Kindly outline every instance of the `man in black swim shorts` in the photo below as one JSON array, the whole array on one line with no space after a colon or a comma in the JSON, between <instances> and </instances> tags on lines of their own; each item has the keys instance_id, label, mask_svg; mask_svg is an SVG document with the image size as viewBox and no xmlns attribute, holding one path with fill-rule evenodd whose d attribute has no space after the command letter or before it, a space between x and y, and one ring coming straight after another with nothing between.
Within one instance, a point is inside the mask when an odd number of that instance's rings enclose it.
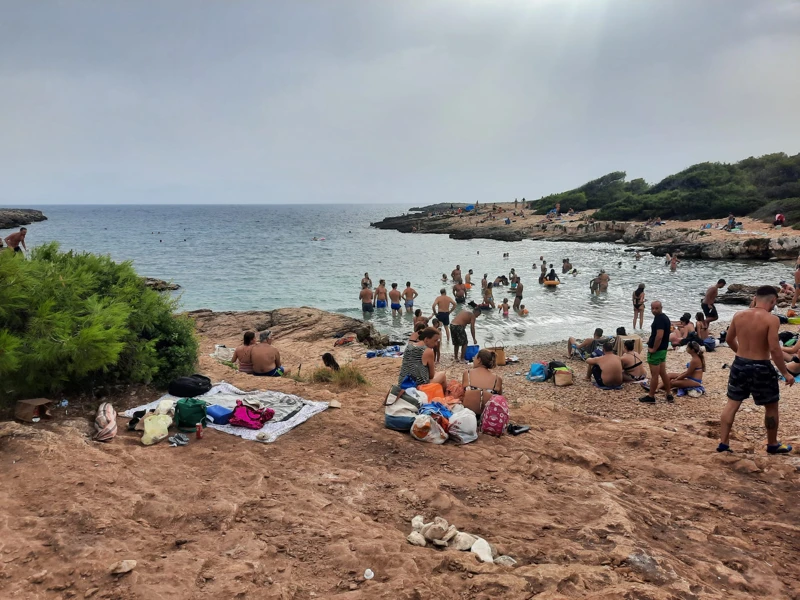
<instances>
[{"instance_id":1,"label":"man in black swim shorts","mask_svg":"<svg viewBox=\"0 0 800 600\"><path fill-rule=\"evenodd\" d=\"M783 454L791 452L792 447L777 440L779 419L779 390L777 368L786 380L788 386L794 385L794 377L787 369L778 337L779 319L771 313L777 302L777 292L772 286L762 286L757 290L753 308L737 312L734 316L729 327L726 340L730 348L737 354L731 367L727 391L728 401L721 416L719 452L731 452L728 442L736 413L744 400L751 396L757 406L764 406L765 412L764 424L767 431L767 452L771 454Z\"/></svg>"},{"instance_id":2,"label":"man in black swim shorts","mask_svg":"<svg viewBox=\"0 0 800 600\"><path fill-rule=\"evenodd\" d=\"M709 287L706 292L703 302L701 302L701 307L706 318L705 321L710 324L710 323L719 319L715 304L719 289L725 287L726 283L725 279L720 279L716 284Z\"/></svg>"}]
</instances>

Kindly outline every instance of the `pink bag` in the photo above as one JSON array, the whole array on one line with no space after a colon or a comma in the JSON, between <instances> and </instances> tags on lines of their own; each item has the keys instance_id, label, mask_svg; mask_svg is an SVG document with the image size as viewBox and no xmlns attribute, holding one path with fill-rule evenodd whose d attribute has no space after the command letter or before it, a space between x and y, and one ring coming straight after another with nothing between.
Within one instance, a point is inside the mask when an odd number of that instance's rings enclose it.
<instances>
[{"instance_id":1,"label":"pink bag","mask_svg":"<svg viewBox=\"0 0 800 600\"><path fill-rule=\"evenodd\" d=\"M255 409L249 406L245 405L242 401L237 399L235 407L229 421L229 425L254 429L261 429L266 422L273 418L274 414L274 410L270 408L260 409Z\"/></svg>"},{"instance_id":2,"label":"pink bag","mask_svg":"<svg viewBox=\"0 0 800 600\"><path fill-rule=\"evenodd\" d=\"M484 406L480 421L480 433L486 434L499 437L504 433L509 421L509 410L507 401L505 397L501 395L492 395L490 399Z\"/></svg>"}]
</instances>

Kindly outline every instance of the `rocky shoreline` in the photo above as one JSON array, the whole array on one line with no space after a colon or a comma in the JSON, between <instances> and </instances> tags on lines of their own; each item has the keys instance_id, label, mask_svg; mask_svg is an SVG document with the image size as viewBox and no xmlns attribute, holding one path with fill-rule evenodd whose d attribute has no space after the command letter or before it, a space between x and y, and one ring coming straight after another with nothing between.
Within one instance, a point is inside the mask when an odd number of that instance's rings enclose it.
<instances>
[{"instance_id":1,"label":"rocky shoreline","mask_svg":"<svg viewBox=\"0 0 800 600\"><path fill-rule=\"evenodd\" d=\"M47 218L40 210L26 209L10 209L0 208L0 229L7 229L24 226L36 222L47 220Z\"/></svg>"},{"instance_id":2,"label":"rocky shoreline","mask_svg":"<svg viewBox=\"0 0 800 600\"><path fill-rule=\"evenodd\" d=\"M404 233L446 234L452 239L489 239L501 241L543 240L554 241L622 243L640 248L657 256L678 253L682 258L760 260L793 260L800 252L800 235L791 230L775 233L726 234L734 239L722 239L689 224L676 223L666 227L647 227L644 223L636 222L571 220L551 223L542 217L527 216L520 218L509 216L513 221L512 225L505 225L502 220L506 215L499 213L496 221L480 222L477 217L446 214L409 214L387 218L371 224L373 228L394 230Z\"/></svg>"}]
</instances>

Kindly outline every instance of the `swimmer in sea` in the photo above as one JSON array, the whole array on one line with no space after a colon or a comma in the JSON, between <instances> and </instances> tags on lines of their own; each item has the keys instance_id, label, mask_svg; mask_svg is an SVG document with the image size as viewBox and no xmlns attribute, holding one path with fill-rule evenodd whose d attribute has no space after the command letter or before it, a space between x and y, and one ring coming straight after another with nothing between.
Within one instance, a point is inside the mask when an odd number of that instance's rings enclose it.
<instances>
[{"instance_id":1,"label":"swimmer in sea","mask_svg":"<svg viewBox=\"0 0 800 600\"><path fill-rule=\"evenodd\" d=\"M454 283L461 283L462 281L462 275L460 265L456 265L455 269L451 272L451 276Z\"/></svg>"},{"instance_id":2,"label":"swimmer in sea","mask_svg":"<svg viewBox=\"0 0 800 600\"><path fill-rule=\"evenodd\" d=\"M402 296L401 292L397 288L398 284L393 282L391 285L391 289L388 293L391 303L392 317L400 316L402 313L402 306L400 301Z\"/></svg>"},{"instance_id":3,"label":"swimmer in sea","mask_svg":"<svg viewBox=\"0 0 800 600\"><path fill-rule=\"evenodd\" d=\"M472 285L471 279L472 279L473 270L471 269L470 269L465 277L465 284L468 290L471 289Z\"/></svg>"},{"instance_id":4,"label":"swimmer in sea","mask_svg":"<svg viewBox=\"0 0 800 600\"><path fill-rule=\"evenodd\" d=\"M641 254L637 251L635 254L635 260L639 261L641 258Z\"/></svg>"},{"instance_id":5,"label":"swimmer in sea","mask_svg":"<svg viewBox=\"0 0 800 600\"><path fill-rule=\"evenodd\" d=\"M364 276L361 281L362 285L366 284L367 288L372 288L372 281L370 278L368 273L365 273Z\"/></svg>"},{"instance_id":6,"label":"swimmer in sea","mask_svg":"<svg viewBox=\"0 0 800 600\"><path fill-rule=\"evenodd\" d=\"M670 261L670 270L674 272L675 271L677 270L677 266L681 261L677 259L677 254L673 255Z\"/></svg>"},{"instance_id":7,"label":"swimmer in sea","mask_svg":"<svg viewBox=\"0 0 800 600\"><path fill-rule=\"evenodd\" d=\"M374 296L372 290L368 286L367 282L362 282L362 290L360 291L359 298L361 302L362 306L362 311L365 317L369 314L374 313Z\"/></svg>"},{"instance_id":8,"label":"swimmer in sea","mask_svg":"<svg viewBox=\"0 0 800 600\"><path fill-rule=\"evenodd\" d=\"M375 291L375 308L387 308L388 293L385 286L385 280L381 279L378 286Z\"/></svg>"},{"instance_id":9,"label":"swimmer in sea","mask_svg":"<svg viewBox=\"0 0 800 600\"><path fill-rule=\"evenodd\" d=\"M442 283L447 283L448 279L447 275L446 274L442 274Z\"/></svg>"},{"instance_id":10,"label":"swimmer in sea","mask_svg":"<svg viewBox=\"0 0 800 600\"><path fill-rule=\"evenodd\" d=\"M466 303L466 299L467 289L465 283L459 282L454 284L453 288L452 288L456 303L458 304L462 304Z\"/></svg>"},{"instance_id":11,"label":"swimmer in sea","mask_svg":"<svg viewBox=\"0 0 800 600\"><path fill-rule=\"evenodd\" d=\"M486 289L488 282L488 274L485 273L482 280L481 281L481 289L484 290ZM800 266L798 266L799 271L800 270Z\"/></svg>"},{"instance_id":12,"label":"swimmer in sea","mask_svg":"<svg viewBox=\"0 0 800 600\"><path fill-rule=\"evenodd\" d=\"M530 312L526 309L525 305L520 305L519 310L516 312L521 316L527 316Z\"/></svg>"},{"instance_id":13,"label":"swimmer in sea","mask_svg":"<svg viewBox=\"0 0 800 600\"><path fill-rule=\"evenodd\" d=\"M504 298L502 303L501 304L498 308L498 312L502 313L503 317L507 318L509 315L510 310L510 306L508 303L508 299Z\"/></svg>"},{"instance_id":14,"label":"swimmer in sea","mask_svg":"<svg viewBox=\"0 0 800 600\"><path fill-rule=\"evenodd\" d=\"M406 287L401 296L404 301L404 304L406 309L406 313L409 314L413 311L414 301L419 294L411 287L411 282L406 282Z\"/></svg>"},{"instance_id":15,"label":"swimmer in sea","mask_svg":"<svg viewBox=\"0 0 800 600\"><path fill-rule=\"evenodd\" d=\"M598 282L598 292L606 292L608 288L608 285L610 278L605 270L601 269L600 273L597 278Z\"/></svg>"}]
</instances>

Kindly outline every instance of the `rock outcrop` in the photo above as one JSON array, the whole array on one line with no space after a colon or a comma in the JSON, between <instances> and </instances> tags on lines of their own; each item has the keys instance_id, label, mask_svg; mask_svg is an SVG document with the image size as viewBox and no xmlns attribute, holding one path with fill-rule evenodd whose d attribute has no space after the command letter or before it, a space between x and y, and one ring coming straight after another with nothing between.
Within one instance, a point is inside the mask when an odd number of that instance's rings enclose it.
<instances>
[{"instance_id":1,"label":"rock outcrop","mask_svg":"<svg viewBox=\"0 0 800 600\"><path fill-rule=\"evenodd\" d=\"M180 285L162 280L149 277L143 277L144 282L145 286L150 288L156 291L173 291L181 289Z\"/></svg>"},{"instance_id":2,"label":"rock outcrop","mask_svg":"<svg viewBox=\"0 0 800 600\"><path fill-rule=\"evenodd\" d=\"M41 211L30 209L10 209L0 208L0 229L7 229L24 226L36 222L47 220L47 218Z\"/></svg>"},{"instance_id":3,"label":"rock outcrop","mask_svg":"<svg viewBox=\"0 0 800 600\"><path fill-rule=\"evenodd\" d=\"M728 286L725 293L718 296L717 302L721 304L740 305L749 305L751 302L759 286L739 284L734 283ZM792 294L781 293L778 286L773 286L778 293L778 307L785 307L791 304Z\"/></svg>"}]
</instances>

